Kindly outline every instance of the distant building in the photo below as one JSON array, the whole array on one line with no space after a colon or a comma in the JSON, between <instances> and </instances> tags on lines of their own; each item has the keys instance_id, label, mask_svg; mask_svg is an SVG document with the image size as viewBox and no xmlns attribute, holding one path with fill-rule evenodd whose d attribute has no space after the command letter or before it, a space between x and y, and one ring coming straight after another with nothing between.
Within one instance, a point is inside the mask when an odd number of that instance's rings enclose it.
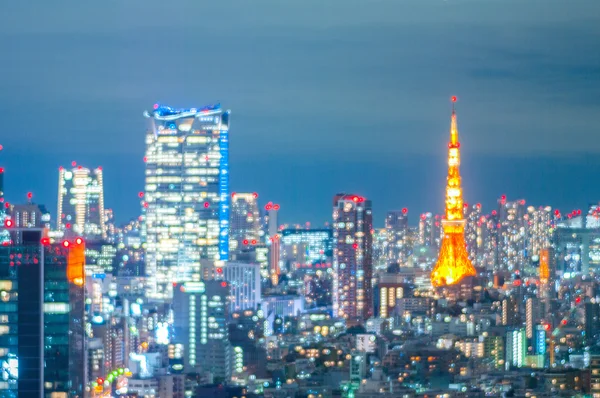
<instances>
[{"instance_id":1,"label":"distant building","mask_svg":"<svg viewBox=\"0 0 600 398\"><path fill-rule=\"evenodd\" d=\"M213 280L202 282L186 282L177 286L174 292L173 302L174 318L174 341L183 344L185 348L185 362L189 371L201 370L209 372L216 378L227 381L232 375L232 353L227 322L228 316L228 308L227 301L229 294L229 287L228 282Z\"/></svg>"},{"instance_id":2,"label":"distant building","mask_svg":"<svg viewBox=\"0 0 600 398\"><path fill-rule=\"evenodd\" d=\"M26 204L20 204L12 205L10 209L11 217L14 223L14 226L18 228L50 228L50 215L45 206L32 203L28 203Z\"/></svg>"},{"instance_id":3,"label":"distant building","mask_svg":"<svg viewBox=\"0 0 600 398\"><path fill-rule=\"evenodd\" d=\"M281 231L281 252L280 256L285 268L289 272L293 272L299 269L305 269L314 271L331 267L332 253L332 229L285 229Z\"/></svg>"},{"instance_id":4,"label":"distant building","mask_svg":"<svg viewBox=\"0 0 600 398\"><path fill-rule=\"evenodd\" d=\"M57 215L57 230L82 236L89 240L95 240L106 239L104 208L103 175L101 166L92 170L79 166L69 169L59 168L58 206Z\"/></svg>"},{"instance_id":5,"label":"distant building","mask_svg":"<svg viewBox=\"0 0 600 398\"><path fill-rule=\"evenodd\" d=\"M333 310L334 316L354 321L365 320L373 316L373 302L371 280L373 272L372 259L372 230L373 226L371 201L359 196L350 194L338 194L334 197L333 206L333 252L333 273L334 277L333 290Z\"/></svg>"},{"instance_id":6,"label":"distant building","mask_svg":"<svg viewBox=\"0 0 600 398\"><path fill-rule=\"evenodd\" d=\"M233 192L231 196L230 225L229 232L229 240L230 254L244 249L250 246L257 245L261 240L261 221L257 198L259 194L253 193L241 193Z\"/></svg>"},{"instance_id":7,"label":"distant building","mask_svg":"<svg viewBox=\"0 0 600 398\"><path fill-rule=\"evenodd\" d=\"M387 251L386 256L388 264L393 263L397 263L402 266L405 266L412 249L409 240L408 214L408 210L405 208L399 211L391 211L387 213L385 223L387 242Z\"/></svg>"},{"instance_id":8,"label":"distant building","mask_svg":"<svg viewBox=\"0 0 600 398\"><path fill-rule=\"evenodd\" d=\"M224 269L224 278L230 284L229 313L231 314L237 311L249 309L255 310L261 301L261 288L260 267L258 264L229 262Z\"/></svg>"}]
</instances>

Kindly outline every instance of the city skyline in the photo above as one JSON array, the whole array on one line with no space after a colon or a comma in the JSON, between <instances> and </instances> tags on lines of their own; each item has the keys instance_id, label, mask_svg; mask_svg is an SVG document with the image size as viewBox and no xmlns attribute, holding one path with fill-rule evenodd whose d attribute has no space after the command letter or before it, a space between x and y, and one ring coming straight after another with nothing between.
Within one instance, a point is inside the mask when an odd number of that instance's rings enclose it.
<instances>
[{"instance_id":1,"label":"city skyline","mask_svg":"<svg viewBox=\"0 0 600 398\"><path fill-rule=\"evenodd\" d=\"M217 55L223 58L218 67L201 61L202 69L187 67L203 57L181 50L189 47L192 39L178 24L158 17L159 3L150 1L139 7L129 3L107 8L79 5L72 8L44 5L62 11L55 21L33 19L31 27L12 23L25 13L25 6L13 3L6 8L7 22L0 27L12 63L6 67L13 78L4 80L0 105L11 110L5 121L7 132L22 129L27 119L28 152L33 160L25 162L12 135L2 139L7 198L16 203L24 200L26 192L34 192L34 201L55 209L55 188L45 180L55 180L55 169L71 162L104 166L106 207L114 209L117 220L124 221L139 214L137 193L143 188L128 181L142 181L145 125L140 113L156 100L177 107L194 106L219 100L234 111L235 133L232 137L231 190L260 193L261 199L281 202L283 221L319 223L329 219L329 196L343 189L372 198L376 225L381 227L386 211L408 207L412 226L416 222L412 215L444 208L438 196L427 193L444 179L440 160L445 148L437 143L447 130L447 97L458 95L464 136L469 142L464 149L466 202L481 202L488 209L501 194L559 208L582 208L600 196L600 188L587 183L570 190L574 177L590 181L600 170L599 150L592 134L599 124L597 112L599 58L593 50L599 34L593 22L599 4L587 0L572 8L559 2L472 1L382 2L376 8L353 1L337 8L333 2L323 15L307 12L310 5L290 4L285 7L266 0L251 5L237 4L231 10ZM175 70L169 72L161 63L143 62L154 48L174 43ZM190 1L174 11L184 26L201 7ZM200 35L219 30L221 21L204 21ZM44 64L50 80L31 73L30 65ZM226 5L203 5L203 12L217 12ZM373 142L364 146L364 131L372 131ZM484 48L472 39L480 36L488 45ZM272 185L264 170L281 183ZM260 17L258 26L245 15ZM302 194L308 189L316 193L309 198ZM26 117L34 108L37 118ZM344 140L343 152L336 143ZM525 15L536 15L534 22Z\"/></svg>"}]
</instances>

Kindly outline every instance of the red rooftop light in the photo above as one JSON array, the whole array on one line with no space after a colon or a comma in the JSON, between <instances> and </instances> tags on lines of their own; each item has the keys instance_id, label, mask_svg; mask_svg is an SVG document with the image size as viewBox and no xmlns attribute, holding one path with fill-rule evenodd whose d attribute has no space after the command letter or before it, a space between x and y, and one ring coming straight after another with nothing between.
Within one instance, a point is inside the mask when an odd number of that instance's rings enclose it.
<instances>
[{"instance_id":1,"label":"red rooftop light","mask_svg":"<svg viewBox=\"0 0 600 398\"><path fill-rule=\"evenodd\" d=\"M259 195L258 195L255 191L252 195L254 199L257 199Z\"/></svg>"},{"instance_id":2,"label":"red rooftop light","mask_svg":"<svg viewBox=\"0 0 600 398\"><path fill-rule=\"evenodd\" d=\"M231 195L232 198L235 198L236 194L236 192L232 192Z\"/></svg>"},{"instance_id":3,"label":"red rooftop light","mask_svg":"<svg viewBox=\"0 0 600 398\"><path fill-rule=\"evenodd\" d=\"M457 101L457 97L456 96L452 96L451 99L452 102L456 102Z\"/></svg>"},{"instance_id":4,"label":"red rooftop light","mask_svg":"<svg viewBox=\"0 0 600 398\"><path fill-rule=\"evenodd\" d=\"M222 283L221 281L221 286L223 287L227 287L227 282L223 281Z\"/></svg>"},{"instance_id":5,"label":"red rooftop light","mask_svg":"<svg viewBox=\"0 0 600 398\"><path fill-rule=\"evenodd\" d=\"M143 198L144 196L144 192L139 192L138 194L139 198Z\"/></svg>"},{"instance_id":6,"label":"red rooftop light","mask_svg":"<svg viewBox=\"0 0 600 398\"><path fill-rule=\"evenodd\" d=\"M407 214L408 210L407 208L403 208L402 211L403 214Z\"/></svg>"},{"instance_id":7,"label":"red rooftop light","mask_svg":"<svg viewBox=\"0 0 600 398\"><path fill-rule=\"evenodd\" d=\"M6 219L4 223L5 227L10 228L13 226L13 221L10 219Z\"/></svg>"},{"instance_id":8,"label":"red rooftop light","mask_svg":"<svg viewBox=\"0 0 600 398\"><path fill-rule=\"evenodd\" d=\"M76 166L76 162L74 161L71 162L72 167L75 167Z\"/></svg>"},{"instance_id":9,"label":"red rooftop light","mask_svg":"<svg viewBox=\"0 0 600 398\"><path fill-rule=\"evenodd\" d=\"M251 243L252 245L256 245L257 244L257 240L252 240Z\"/></svg>"},{"instance_id":10,"label":"red rooftop light","mask_svg":"<svg viewBox=\"0 0 600 398\"><path fill-rule=\"evenodd\" d=\"M210 204L209 202L204 202L204 207L207 208L211 205Z\"/></svg>"},{"instance_id":11,"label":"red rooftop light","mask_svg":"<svg viewBox=\"0 0 600 398\"><path fill-rule=\"evenodd\" d=\"M249 242L246 238L244 241L243 239L243 244L246 245L248 245Z\"/></svg>"},{"instance_id":12,"label":"red rooftop light","mask_svg":"<svg viewBox=\"0 0 600 398\"><path fill-rule=\"evenodd\" d=\"M273 210L278 211L280 209L280 205L279 204L275 204L274 206L273 204Z\"/></svg>"}]
</instances>

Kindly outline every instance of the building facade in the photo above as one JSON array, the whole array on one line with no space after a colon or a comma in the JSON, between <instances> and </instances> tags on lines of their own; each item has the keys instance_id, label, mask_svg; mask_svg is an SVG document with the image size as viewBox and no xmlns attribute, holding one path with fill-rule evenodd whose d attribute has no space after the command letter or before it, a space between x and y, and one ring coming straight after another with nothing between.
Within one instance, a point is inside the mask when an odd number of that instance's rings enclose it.
<instances>
[{"instance_id":1,"label":"building facade","mask_svg":"<svg viewBox=\"0 0 600 398\"><path fill-rule=\"evenodd\" d=\"M63 167L59 168L58 202L57 217L57 229L68 234L83 236L89 240L95 240L106 239L106 234L104 208L103 175L101 167L91 170L81 166L77 166L73 162L73 168L68 170Z\"/></svg>"},{"instance_id":2,"label":"building facade","mask_svg":"<svg viewBox=\"0 0 600 398\"><path fill-rule=\"evenodd\" d=\"M230 314L234 312L248 309L255 310L260 303L261 297L261 286L260 267L258 264L244 263L235 263L229 262L224 269L224 274L225 280L230 284L229 311Z\"/></svg>"},{"instance_id":3,"label":"building facade","mask_svg":"<svg viewBox=\"0 0 600 398\"><path fill-rule=\"evenodd\" d=\"M371 201L356 195L338 194L333 198L333 310L334 316L354 320L365 320L373 316L372 277L372 206Z\"/></svg>"},{"instance_id":4,"label":"building facade","mask_svg":"<svg viewBox=\"0 0 600 398\"><path fill-rule=\"evenodd\" d=\"M230 242L229 247L231 253L243 250L250 246L256 245L261 240L261 219L258 204L258 194L254 193L234 193L231 194L231 204L230 221L229 238Z\"/></svg>"},{"instance_id":5,"label":"building facade","mask_svg":"<svg viewBox=\"0 0 600 398\"><path fill-rule=\"evenodd\" d=\"M153 111L145 112L151 127L146 137L146 182L142 200L143 219L142 236L146 243L146 271L149 282L149 295L156 298L167 298L172 296L172 283L201 279L201 260L211 262L228 260L229 244L229 112L222 109L219 105L188 109L176 109L156 104Z\"/></svg>"},{"instance_id":6,"label":"building facade","mask_svg":"<svg viewBox=\"0 0 600 398\"><path fill-rule=\"evenodd\" d=\"M177 286L174 292L173 302L174 318L174 341L183 344L186 352L185 360L190 371L199 370L209 372L216 378L227 380L231 377L232 367L232 353L227 322L229 309L227 302L229 295L229 284L224 281L211 280L203 282L187 282Z\"/></svg>"},{"instance_id":7,"label":"building facade","mask_svg":"<svg viewBox=\"0 0 600 398\"><path fill-rule=\"evenodd\" d=\"M51 244L48 238L44 238L41 229L16 229L10 232L14 242L20 243L0 247L0 286L2 301L0 308L1 329L3 333L0 343L0 361L3 365L0 386L0 397L32 397L77 396L83 396L86 371L86 352L84 336L84 242L80 239Z\"/></svg>"}]
</instances>

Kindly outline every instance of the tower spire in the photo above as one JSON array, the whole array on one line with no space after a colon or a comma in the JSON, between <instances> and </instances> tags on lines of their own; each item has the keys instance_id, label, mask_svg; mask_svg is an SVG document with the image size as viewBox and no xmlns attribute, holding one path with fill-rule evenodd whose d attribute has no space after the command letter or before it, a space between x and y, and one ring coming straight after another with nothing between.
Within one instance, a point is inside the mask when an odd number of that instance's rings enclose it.
<instances>
[{"instance_id":1,"label":"tower spire","mask_svg":"<svg viewBox=\"0 0 600 398\"><path fill-rule=\"evenodd\" d=\"M465 246L464 233L463 203L461 177L459 169L460 163L460 143L458 137L457 121L455 107L456 98L454 95L451 99L452 105L450 140L448 144L448 168L445 209L445 218L442 222L444 232L444 236L437 263L431 274L431 280L434 287L456 284L465 276L476 276L476 271L468 258Z\"/></svg>"}]
</instances>

